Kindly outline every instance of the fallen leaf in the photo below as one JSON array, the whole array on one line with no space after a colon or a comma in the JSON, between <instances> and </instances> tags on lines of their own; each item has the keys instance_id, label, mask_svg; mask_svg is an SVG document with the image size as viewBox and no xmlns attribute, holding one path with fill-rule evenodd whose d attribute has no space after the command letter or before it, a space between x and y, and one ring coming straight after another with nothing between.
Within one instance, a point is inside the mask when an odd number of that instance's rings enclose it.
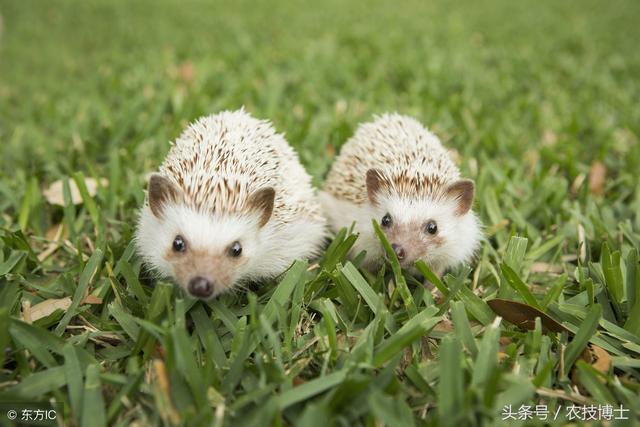
<instances>
[{"instance_id":1,"label":"fallen leaf","mask_svg":"<svg viewBox=\"0 0 640 427\"><path fill-rule=\"evenodd\" d=\"M454 330L454 326L452 322L448 319L444 319L437 324L436 325L433 330L435 332L442 332L446 333L451 332Z\"/></svg>"},{"instance_id":2,"label":"fallen leaf","mask_svg":"<svg viewBox=\"0 0 640 427\"><path fill-rule=\"evenodd\" d=\"M54 253L60 247L64 244L64 240L67 236L66 229L62 224L56 224L47 231L46 236L47 240L51 242L46 246L44 250L37 255L38 260L42 262Z\"/></svg>"},{"instance_id":3,"label":"fallen leaf","mask_svg":"<svg viewBox=\"0 0 640 427\"><path fill-rule=\"evenodd\" d=\"M159 359L155 359L153 362L153 366L155 377L155 382L158 386L159 394L159 398L162 403L158 407L161 416L165 422L169 422L173 425L177 425L181 423L181 419L180 415L174 406L171 397L171 389L165 365L163 361Z\"/></svg>"},{"instance_id":4,"label":"fallen leaf","mask_svg":"<svg viewBox=\"0 0 640 427\"><path fill-rule=\"evenodd\" d=\"M606 176L606 168L604 164L599 161L595 161L591 166L589 173L589 189L592 194L599 195L603 195L603 189Z\"/></svg>"},{"instance_id":5,"label":"fallen leaf","mask_svg":"<svg viewBox=\"0 0 640 427\"><path fill-rule=\"evenodd\" d=\"M500 346L505 347L513 342L512 338L510 337L501 336L499 339L499 342Z\"/></svg>"},{"instance_id":6,"label":"fallen leaf","mask_svg":"<svg viewBox=\"0 0 640 427\"><path fill-rule=\"evenodd\" d=\"M589 363L597 370L603 374L607 374L612 364L612 359L608 352L602 348L598 346L593 344L589 344L587 348L589 351L589 359L584 359Z\"/></svg>"},{"instance_id":7,"label":"fallen leaf","mask_svg":"<svg viewBox=\"0 0 640 427\"><path fill-rule=\"evenodd\" d=\"M335 157L336 153L335 147L331 144L330 143L325 145L325 152L327 156L331 158Z\"/></svg>"},{"instance_id":8,"label":"fallen leaf","mask_svg":"<svg viewBox=\"0 0 640 427\"><path fill-rule=\"evenodd\" d=\"M58 223L49 228L46 233L46 239L50 241L55 241L59 240L62 235L62 230L63 228L62 223Z\"/></svg>"},{"instance_id":9,"label":"fallen leaf","mask_svg":"<svg viewBox=\"0 0 640 427\"><path fill-rule=\"evenodd\" d=\"M43 193L44 196L50 204L64 206L64 200L63 189L64 187L63 180L57 180L50 185ZM98 183L103 187L108 185L108 180L104 178L98 180L88 177L90 178L85 178L85 183L89 196L92 197L96 195L98 187ZM82 197L78 188L74 180L70 179L69 181L69 185L71 200L74 205L78 205L83 203Z\"/></svg>"},{"instance_id":10,"label":"fallen leaf","mask_svg":"<svg viewBox=\"0 0 640 427\"><path fill-rule=\"evenodd\" d=\"M515 301L500 299L494 299L486 302L494 312L516 326L532 331L535 327L535 318L540 316L543 330L555 332L570 332L564 326L543 312L526 304Z\"/></svg>"},{"instance_id":11,"label":"fallen leaf","mask_svg":"<svg viewBox=\"0 0 640 427\"><path fill-rule=\"evenodd\" d=\"M29 324L33 322L31 311L31 305L30 301L26 300L24 301L23 301L21 305L22 307L22 313L21 317L23 321Z\"/></svg>"},{"instance_id":12,"label":"fallen leaf","mask_svg":"<svg viewBox=\"0 0 640 427\"><path fill-rule=\"evenodd\" d=\"M66 297L59 299L48 299L30 307L30 309L26 310L23 304L23 311L21 318L26 322L34 322L50 315L57 310L61 310L66 311L70 306L72 301L70 297Z\"/></svg>"},{"instance_id":13,"label":"fallen leaf","mask_svg":"<svg viewBox=\"0 0 640 427\"><path fill-rule=\"evenodd\" d=\"M185 83L189 84L194 80L195 76L195 67L192 62L188 61L181 64L178 69L178 75L180 79Z\"/></svg>"},{"instance_id":14,"label":"fallen leaf","mask_svg":"<svg viewBox=\"0 0 640 427\"><path fill-rule=\"evenodd\" d=\"M87 295L89 296L85 297L81 304L86 304L99 305L103 303L103 299L94 295Z\"/></svg>"},{"instance_id":15,"label":"fallen leaf","mask_svg":"<svg viewBox=\"0 0 640 427\"><path fill-rule=\"evenodd\" d=\"M593 344L589 343L580 356L580 358L589 364L595 369L601 373L608 374L609 371L612 364L612 359L608 352L602 348ZM571 379L573 383L580 387L583 394L587 394L588 392L582 385L579 380L577 367L574 365L571 371Z\"/></svg>"}]
</instances>

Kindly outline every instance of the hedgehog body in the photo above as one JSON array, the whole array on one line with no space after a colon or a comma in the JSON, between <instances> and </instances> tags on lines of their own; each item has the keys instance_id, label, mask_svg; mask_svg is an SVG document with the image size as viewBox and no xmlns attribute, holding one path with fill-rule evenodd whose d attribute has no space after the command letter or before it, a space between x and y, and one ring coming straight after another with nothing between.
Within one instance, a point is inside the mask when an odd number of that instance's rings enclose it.
<instances>
[{"instance_id":1,"label":"hedgehog body","mask_svg":"<svg viewBox=\"0 0 640 427\"><path fill-rule=\"evenodd\" d=\"M471 209L475 187L472 181L461 179L459 170L438 138L413 118L396 114L386 114L375 118L372 122L360 125L355 134L343 146L327 177L321 197L322 204L330 226L335 231L355 224L355 230L359 235L353 250L354 255L366 250L365 264L375 268L384 258L384 253L371 225L372 219L377 219L403 266L408 267L421 258L437 273L442 274L447 268L472 259L481 239L481 229L479 221Z\"/></svg>"},{"instance_id":2,"label":"hedgehog body","mask_svg":"<svg viewBox=\"0 0 640 427\"><path fill-rule=\"evenodd\" d=\"M296 259L315 256L322 245L325 235L325 224L308 175L300 163L297 155L282 136L275 131L269 122L255 119L243 110L203 117L192 124L179 136L157 173L150 178L147 201L141 211L136 238L137 248L145 262L161 275L172 277L193 296L207 298L246 282L259 280L280 274Z\"/></svg>"}]
</instances>

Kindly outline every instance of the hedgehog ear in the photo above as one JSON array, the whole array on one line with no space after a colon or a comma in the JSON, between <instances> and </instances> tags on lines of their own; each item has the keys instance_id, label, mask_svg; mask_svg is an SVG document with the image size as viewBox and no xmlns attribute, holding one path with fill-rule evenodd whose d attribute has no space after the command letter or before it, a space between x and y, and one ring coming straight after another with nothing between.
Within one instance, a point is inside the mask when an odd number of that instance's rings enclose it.
<instances>
[{"instance_id":1,"label":"hedgehog ear","mask_svg":"<svg viewBox=\"0 0 640 427\"><path fill-rule=\"evenodd\" d=\"M177 202L179 195L179 189L167 178L159 174L153 174L150 178L148 188L148 200L149 206L153 214L158 218L162 217L165 205L169 202Z\"/></svg>"},{"instance_id":2,"label":"hedgehog ear","mask_svg":"<svg viewBox=\"0 0 640 427\"><path fill-rule=\"evenodd\" d=\"M370 201L373 205L377 205L378 201L378 195L381 190L387 185L387 180L383 174L380 170L375 168L373 169L369 169L366 174L366 186L368 197Z\"/></svg>"},{"instance_id":3,"label":"hedgehog ear","mask_svg":"<svg viewBox=\"0 0 640 427\"><path fill-rule=\"evenodd\" d=\"M251 194L248 200L248 208L257 212L260 216L259 227L263 227L269 220L273 211L275 195L275 190L270 187L265 187Z\"/></svg>"},{"instance_id":4,"label":"hedgehog ear","mask_svg":"<svg viewBox=\"0 0 640 427\"><path fill-rule=\"evenodd\" d=\"M465 214L470 210L474 197L475 186L473 181L465 179L454 182L448 187L446 191L447 196L455 201L457 205L456 214L460 216Z\"/></svg>"}]
</instances>

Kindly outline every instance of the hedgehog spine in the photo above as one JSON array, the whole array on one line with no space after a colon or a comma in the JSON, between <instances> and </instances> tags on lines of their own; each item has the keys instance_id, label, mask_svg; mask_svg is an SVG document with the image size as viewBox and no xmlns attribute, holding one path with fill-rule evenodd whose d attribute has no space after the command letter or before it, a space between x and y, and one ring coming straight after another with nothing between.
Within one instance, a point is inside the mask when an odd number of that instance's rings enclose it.
<instances>
[{"instance_id":1,"label":"hedgehog spine","mask_svg":"<svg viewBox=\"0 0 640 427\"><path fill-rule=\"evenodd\" d=\"M474 190L473 182L461 179L459 170L437 137L426 129L415 119L397 114L385 114L368 123L360 125L355 134L343 146L328 175L320 198L330 226L334 232L355 222L355 231L360 233L353 250L354 255L366 249L365 263L373 268L379 264L384 254L371 226L371 219L377 219L403 265L408 267L421 258L439 273L462 262L470 261L478 247L482 235L479 221L471 209Z\"/></svg>"}]
</instances>

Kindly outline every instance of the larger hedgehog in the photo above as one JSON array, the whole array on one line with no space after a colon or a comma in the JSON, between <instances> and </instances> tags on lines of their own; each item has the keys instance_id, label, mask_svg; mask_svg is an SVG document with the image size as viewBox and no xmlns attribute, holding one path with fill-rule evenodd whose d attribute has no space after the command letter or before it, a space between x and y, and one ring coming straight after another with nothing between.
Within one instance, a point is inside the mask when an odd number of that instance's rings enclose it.
<instances>
[{"instance_id":1,"label":"larger hedgehog","mask_svg":"<svg viewBox=\"0 0 640 427\"><path fill-rule=\"evenodd\" d=\"M239 283L258 280L280 274L296 259L310 257L316 254L323 242L325 225L308 175L300 163L296 154L281 135L276 133L269 122L258 120L241 110L204 117L189 126L176 141L159 171L150 177L147 201L141 212L136 237L138 251L146 262L162 275L173 277L190 295L200 298L208 298L227 290Z\"/></svg>"},{"instance_id":2,"label":"larger hedgehog","mask_svg":"<svg viewBox=\"0 0 640 427\"><path fill-rule=\"evenodd\" d=\"M350 227L355 221L355 231L360 234L353 251L355 255L366 249L365 265L376 267L384 258L384 253L371 225L371 220L375 219L379 222L402 265L409 268L416 260L423 259L439 276L448 268L471 259L481 240L480 224L471 209L474 195L474 185L472 181L460 178L460 172L439 140L415 119L397 114L385 114L359 127L354 135L342 148L328 175L321 198L331 228L336 231L343 227Z\"/></svg>"}]
</instances>

